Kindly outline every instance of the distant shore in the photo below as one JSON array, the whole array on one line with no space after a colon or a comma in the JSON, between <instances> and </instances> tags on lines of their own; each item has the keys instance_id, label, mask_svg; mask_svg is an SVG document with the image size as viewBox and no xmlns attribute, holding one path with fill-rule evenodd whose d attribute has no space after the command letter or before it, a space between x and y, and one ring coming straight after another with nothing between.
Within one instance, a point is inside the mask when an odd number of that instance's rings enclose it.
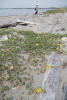
<instances>
[{"instance_id":1,"label":"distant shore","mask_svg":"<svg viewBox=\"0 0 67 100\"><path fill-rule=\"evenodd\" d=\"M0 8L1 9L35 9L35 7L31 8L27 7L29 8ZM40 7L39 9L59 9L57 7L53 7L45 8Z\"/></svg>"}]
</instances>

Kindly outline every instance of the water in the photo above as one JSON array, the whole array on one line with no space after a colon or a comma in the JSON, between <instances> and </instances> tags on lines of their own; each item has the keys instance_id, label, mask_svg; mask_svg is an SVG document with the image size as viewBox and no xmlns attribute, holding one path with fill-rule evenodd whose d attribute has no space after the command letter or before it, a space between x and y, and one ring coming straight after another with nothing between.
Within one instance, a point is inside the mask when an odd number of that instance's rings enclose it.
<instances>
[{"instance_id":1,"label":"water","mask_svg":"<svg viewBox=\"0 0 67 100\"><path fill-rule=\"evenodd\" d=\"M0 9L0 16L7 16L12 15L16 15L21 14L19 15L31 13L34 14L35 12L35 10L33 9L18 9L20 8L14 9L7 9L3 8L5 9ZM43 8L38 10L40 11L39 12L47 11L49 9Z\"/></svg>"}]
</instances>

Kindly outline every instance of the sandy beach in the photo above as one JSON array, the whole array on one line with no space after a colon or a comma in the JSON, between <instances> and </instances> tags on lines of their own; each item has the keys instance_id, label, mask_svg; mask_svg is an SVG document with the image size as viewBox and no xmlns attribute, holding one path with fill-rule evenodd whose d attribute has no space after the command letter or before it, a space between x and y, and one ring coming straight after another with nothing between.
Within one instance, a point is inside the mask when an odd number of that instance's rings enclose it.
<instances>
[{"instance_id":1,"label":"sandy beach","mask_svg":"<svg viewBox=\"0 0 67 100\"><path fill-rule=\"evenodd\" d=\"M2 47L1 50L7 50L7 53L9 48L14 46L16 45L17 47L15 49L22 45L25 46L26 44L23 45L23 44L25 41L25 39L29 39L32 41L35 41L36 40L36 48L35 48L34 44L35 46L34 42L31 42L31 43L29 47L28 43L27 45L30 51L30 53L29 51L23 52L24 49L26 50L27 48L21 49L22 52L20 54L18 59L21 65L20 66L16 72L16 74L19 69L20 71L19 76L22 80L21 84L19 86L15 86L17 85L13 83L12 84L13 80L11 81L10 81L9 77L7 82L7 78L8 76L7 72L11 70L12 73L10 74L13 74L14 66L10 64L15 62L10 62L10 56L8 54L8 58L9 58L4 64L6 64L8 60L8 65L9 65L11 69L6 72L5 70L3 73L4 76L5 74L4 84L9 86L9 89L6 89L8 90L2 93L4 94L0 95L1 100L2 100L2 97L7 98L9 97L10 98L5 100L38 100L40 94L36 93L36 89L39 88L41 88L42 82L44 79L44 74L46 70L47 69L43 66L46 66L47 58L46 59L47 54L49 56L52 52L56 51L56 47L57 43L61 43L62 45L62 47L59 51L57 51L59 54L60 60L61 60L63 67L61 68L62 76L61 74L62 81L60 87L60 96L61 98L62 90L64 83L67 83L66 74L67 76L67 65L66 60L67 62L67 41L64 42L64 44L61 40L61 39L53 37L53 38L49 36L51 34L55 34L53 35L60 34L62 35L67 34L67 12L63 13L47 14L41 13L37 15L31 14L20 15L12 16L0 16L0 27L6 25L8 26L9 27L7 28L0 28L1 33L0 38L0 46ZM50 52L44 53L46 52L41 51L39 55L38 48L39 44L37 44L37 42L39 43L39 41L37 40L35 39L39 39L39 40L43 42L45 40L43 38L45 33L46 33L45 37L47 36L46 40L47 39L49 39L49 40L54 38L54 44L52 44L52 46L56 45L55 46L54 48L50 48ZM37 35L31 32L33 35L33 39L30 33L28 32L28 36L25 32L25 36L21 31L32 31L36 33L37 33ZM7 42L4 42L7 44L3 47L3 42L2 41L8 41L10 43L9 45ZM19 23L13 26L9 26L8 25L11 25L17 23ZM31 50L30 50L30 46L31 46L34 50L34 51ZM51 46L51 44L47 46L46 47L45 49L49 47ZM14 79L16 81L18 82L18 81L15 76ZM16 43L10 46L10 45L11 43L15 43L14 42ZM42 46L45 42L42 44L40 49L42 49ZM57 97L58 99L56 100L60 100L59 96ZM64 52L65 53L60 52L63 50ZM2 33L5 32L4 33L3 37L2 34ZM40 38L43 39L43 41L41 40L40 39ZM11 49L8 51L13 50L14 49L12 49ZM40 34L43 34L41 37ZM6 30L5 31L1 32L3 31L2 30ZM28 40L29 44L30 42L29 40ZM33 45L32 47L31 45L32 43ZM15 39L17 41L15 42ZM63 49L64 48L65 45L65 49ZM5 48L8 47L8 49ZM10 52L9 52L10 54L12 53ZM63 64L66 64L64 66ZM19 54L18 51L17 53ZM35 51L36 50L36 52L34 52ZM44 91L43 89L42 91ZM42 100L44 100L43 98ZM47 35L48 34L48 37ZM49 37L51 38L48 38ZM19 50L20 52L20 49ZM16 57L16 54L15 55ZM9 70L9 67L8 68Z\"/></svg>"},{"instance_id":2,"label":"sandy beach","mask_svg":"<svg viewBox=\"0 0 67 100\"><path fill-rule=\"evenodd\" d=\"M63 13L49 14L51 15L41 13L37 15L32 14L28 14L22 15L12 16L0 17L0 25L11 23L14 22L12 23L16 22L21 21L29 22L31 24L26 26L20 25L15 26L17 27L13 27L13 29L18 30L29 30L33 31L37 33L53 33L58 34L56 33L63 34L67 34L67 13Z\"/></svg>"}]
</instances>

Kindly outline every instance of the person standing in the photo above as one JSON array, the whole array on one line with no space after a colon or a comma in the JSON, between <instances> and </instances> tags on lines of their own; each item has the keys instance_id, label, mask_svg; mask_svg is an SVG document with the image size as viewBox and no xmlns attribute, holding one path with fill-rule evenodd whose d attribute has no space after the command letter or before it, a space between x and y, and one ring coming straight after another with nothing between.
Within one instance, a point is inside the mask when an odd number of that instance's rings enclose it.
<instances>
[{"instance_id":1,"label":"person standing","mask_svg":"<svg viewBox=\"0 0 67 100\"><path fill-rule=\"evenodd\" d=\"M38 8L39 10L38 5L36 5L35 10L35 14L38 14Z\"/></svg>"}]
</instances>

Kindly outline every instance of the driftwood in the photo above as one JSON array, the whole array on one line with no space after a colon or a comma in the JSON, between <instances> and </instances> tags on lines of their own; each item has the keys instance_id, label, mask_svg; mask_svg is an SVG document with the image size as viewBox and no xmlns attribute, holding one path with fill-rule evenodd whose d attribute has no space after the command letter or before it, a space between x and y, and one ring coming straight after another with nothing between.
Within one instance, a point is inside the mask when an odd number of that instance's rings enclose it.
<instances>
[{"instance_id":1,"label":"driftwood","mask_svg":"<svg viewBox=\"0 0 67 100\"><path fill-rule=\"evenodd\" d=\"M2 25L0 25L0 28L4 28L13 27L17 27L15 26L20 25L27 26L28 24L28 23L16 22L12 23L10 23Z\"/></svg>"},{"instance_id":2,"label":"driftwood","mask_svg":"<svg viewBox=\"0 0 67 100\"><path fill-rule=\"evenodd\" d=\"M12 27L16 27L18 25L26 26L29 25L33 25L31 26L36 25L37 25L37 23L33 23L28 21L20 21L22 20L15 22L6 24L0 25L0 28L5 28Z\"/></svg>"}]
</instances>

